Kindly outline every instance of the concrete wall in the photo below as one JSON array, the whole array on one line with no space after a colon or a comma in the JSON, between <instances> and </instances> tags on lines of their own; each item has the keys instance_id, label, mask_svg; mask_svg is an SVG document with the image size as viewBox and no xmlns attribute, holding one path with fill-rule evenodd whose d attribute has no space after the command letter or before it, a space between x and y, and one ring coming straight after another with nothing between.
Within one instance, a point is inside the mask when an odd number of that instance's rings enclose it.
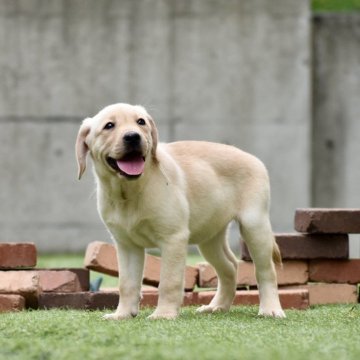
<instances>
[{"instance_id":1,"label":"concrete wall","mask_svg":"<svg viewBox=\"0 0 360 360\"><path fill-rule=\"evenodd\" d=\"M144 104L153 115L159 126L161 140L200 139L234 144L259 156L269 168L272 184L272 217L275 231L291 230L295 207L310 206L310 135L311 131L310 116L310 20L308 0L255 0L189 0L177 1L155 0L46 0L0 0L0 167L0 241L35 241L41 250L83 250L88 242L109 238L96 214L92 175L88 173L83 182L77 183L73 147L80 119L95 113L105 105L118 101Z\"/></svg>"},{"instance_id":2,"label":"concrete wall","mask_svg":"<svg viewBox=\"0 0 360 360\"><path fill-rule=\"evenodd\" d=\"M360 207L360 110L360 14L337 14L316 16L314 20L314 88L313 145L313 205L320 207ZM360 238L354 238L351 242L351 255L360 257Z\"/></svg>"}]
</instances>

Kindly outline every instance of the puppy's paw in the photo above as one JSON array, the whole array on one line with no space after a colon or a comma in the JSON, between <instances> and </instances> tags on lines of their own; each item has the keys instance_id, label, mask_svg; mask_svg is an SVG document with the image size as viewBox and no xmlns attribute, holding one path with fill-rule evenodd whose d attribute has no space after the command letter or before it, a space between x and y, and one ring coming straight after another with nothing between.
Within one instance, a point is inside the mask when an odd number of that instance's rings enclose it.
<instances>
[{"instance_id":1,"label":"puppy's paw","mask_svg":"<svg viewBox=\"0 0 360 360\"><path fill-rule=\"evenodd\" d=\"M259 311L258 316L270 317L279 318L286 318L286 315L284 311L280 308L266 309L260 308Z\"/></svg>"},{"instance_id":2,"label":"puppy's paw","mask_svg":"<svg viewBox=\"0 0 360 360\"><path fill-rule=\"evenodd\" d=\"M137 314L132 313L118 312L114 312L116 313L108 314L104 315L103 318L105 320L125 320L130 319L136 317Z\"/></svg>"},{"instance_id":3,"label":"puppy's paw","mask_svg":"<svg viewBox=\"0 0 360 360\"><path fill-rule=\"evenodd\" d=\"M225 306L215 305L217 306L209 305L204 305L202 306L196 310L197 313L201 313L203 314L210 313L223 312L227 312L229 309L229 307Z\"/></svg>"},{"instance_id":4,"label":"puppy's paw","mask_svg":"<svg viewBox=\"0 0 360 360\"><path fill-rule=\"evenodd\" d=\"M178 312L174 311L170 311L164 312L155 310L149 317L148 315L148 319L153 320L162 319L169 320L173 320L177 318L178 314Z\"/></svg>"}]
</instances>

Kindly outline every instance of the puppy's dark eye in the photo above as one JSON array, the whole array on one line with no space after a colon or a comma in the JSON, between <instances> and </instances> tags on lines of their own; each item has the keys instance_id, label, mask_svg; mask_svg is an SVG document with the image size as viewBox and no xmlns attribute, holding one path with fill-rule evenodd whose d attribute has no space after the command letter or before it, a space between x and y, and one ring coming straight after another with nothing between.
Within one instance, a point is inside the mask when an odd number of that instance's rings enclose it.
<instances>
[{"instance_id":1,"label":"puppy's dark eye","mask_svg":"<svg viewBox=\"0 0 360 360\"><path fill-rule=\"evenodd\" d=\"M110 122L106 123L106 124L103 129L105 130L109 130L115 127L115 124L113 122Z\"/></svg>"},{"instance_id":2,"label":"puppy's dark eye","mask_svg":"<svg viewBox=\"0 0 360 360\"><path fill-rule=\"evenodd\" d=\"M141 118L137 120L137 124L138 124L142 126L147 124L146 123L144 119L142 118Z\"/></svg>"}]
</instances>

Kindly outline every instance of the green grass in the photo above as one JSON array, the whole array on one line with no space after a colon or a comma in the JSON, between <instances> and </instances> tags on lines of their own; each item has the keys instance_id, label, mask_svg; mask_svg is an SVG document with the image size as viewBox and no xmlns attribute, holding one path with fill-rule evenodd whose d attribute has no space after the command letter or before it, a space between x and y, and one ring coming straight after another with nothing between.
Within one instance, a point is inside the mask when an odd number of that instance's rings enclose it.
<instances>
[{"instance_id":1,"label":"green grass","mask_svg":"<svg viewBox=\"0 0 360 360\"><path fill-rule=\"evenodd\" d=\"M234 307L228 314L197 315L194 308L185 308L177 321L151 321L145 318L151 313L150 309L142 310L137 318L121 322L108 322L101 319L103 312L73 311L69 310L27 311L18 313L0 314L0 359L67 359L196 359L283 359L300 360L358 359L360 355L360 308L347 305L318 307L305 311L287 311L287 319L256 318L257 307Z\"/></svg>"},{"instance_id":2,"label":"green grass","mask_svg":"<svg viewBox=\"0 0 360 360\"><path fill-rule=\"evenodd\" d=\"M360 11L360 0L312 0L312 9L315 11L329 11L333 12L346 11Z\"/></svg>"}]
</instances>

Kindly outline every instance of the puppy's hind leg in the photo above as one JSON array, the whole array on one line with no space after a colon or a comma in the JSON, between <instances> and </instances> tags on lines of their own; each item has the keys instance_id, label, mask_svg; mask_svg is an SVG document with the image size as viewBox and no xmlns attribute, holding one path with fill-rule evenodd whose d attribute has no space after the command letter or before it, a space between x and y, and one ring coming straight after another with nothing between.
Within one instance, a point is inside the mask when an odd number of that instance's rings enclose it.
<instances>
[{"instance_id":1,"label":"puppy's hind leg","mask_svg":"<svg viewBox=\"0 0 360 360\"><path fill-rule=\"evenodd\" d=\"M280 255L272 231L269 219L268 213L253 208L249 208L245 211L243 211L239 219L241 232L243 238L248 248L255 265L256 277L259 289L260 301L259 315L278 317L286 317L282 309L279 299L277 287L277 278L273 258L280 262Z\"/></svg>"},{"instance_id":2,"label":"puppy's hind leg","mask_svg":"<svg viewBox=\"0 0 360 360\"><path fill-rule=\"evenodd\" d=\"M199 245L200 251L206 260L214 267L218 277L218 285L216 294L209 305L204 305L197 309L197 312L202 313L209 313L219 311L228 311L233 301L236 290L236 280L238 263L236 258L229 247L226 237L226 228L212 239L204 243Z\"/></svg>"}]
</instances>

